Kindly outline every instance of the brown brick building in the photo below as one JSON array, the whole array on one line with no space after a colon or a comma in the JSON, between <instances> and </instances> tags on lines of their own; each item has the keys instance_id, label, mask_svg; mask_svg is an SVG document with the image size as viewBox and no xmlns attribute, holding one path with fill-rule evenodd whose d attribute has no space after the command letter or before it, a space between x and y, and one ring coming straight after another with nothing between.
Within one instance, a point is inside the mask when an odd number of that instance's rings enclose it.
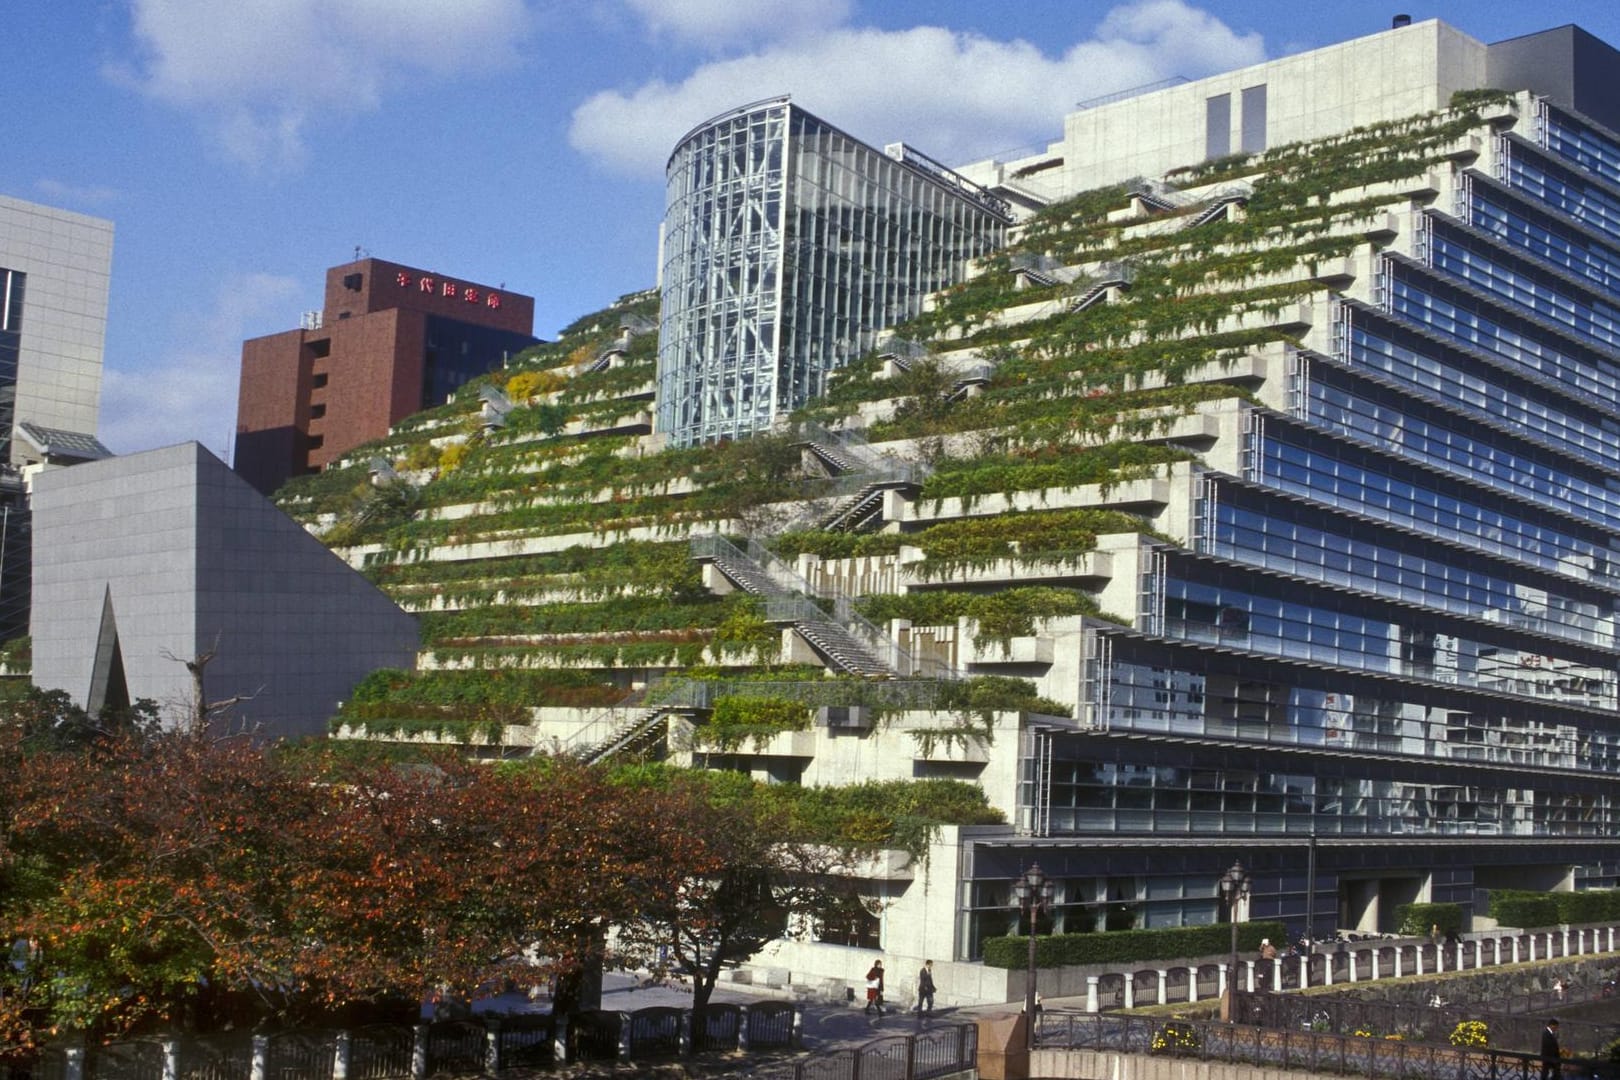
<instances>
[{"instance_id":1,"label":"brown brick building","mask_svg":"<svg viewBox=\"0 0 1620 1080\"><path fill-rule=\"evenodd\" d=\"M533 297L367 257L327 271L323 311L305 316L303 328L248 340L243 344L234 469L263 493L270 493L293 476L318 470L361 443L385 435L393 423L424 408L442 403L460 384L502 365L504 359L533 344Z\"/></svg>"}]
</instances>

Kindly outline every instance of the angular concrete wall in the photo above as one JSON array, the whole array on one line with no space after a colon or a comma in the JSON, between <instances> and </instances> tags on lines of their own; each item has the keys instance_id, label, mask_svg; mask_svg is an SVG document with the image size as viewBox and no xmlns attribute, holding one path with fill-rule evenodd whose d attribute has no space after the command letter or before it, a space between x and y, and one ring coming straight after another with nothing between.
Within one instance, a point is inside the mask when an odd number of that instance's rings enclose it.
<instances>
[{"instance_id":1,"label":"angular concrete wall","mask_svg":"<svg viewBox=\"0 0 1620 1080\"><path fill-rule=\"evenodd\" d=\"M64 688L80 705L98 705L110 671L113 630L131 698L152 697L171 723L186 718L192 681L182 661L216 650L206 669L205 693L210 701L246 696L232 711L230 725L252 725L268 736L316 733L361 677L379 667L412 667L418 638L415 621L201 446L191 443L44 473L35 482L34 682L43 688Z\"/></svg>"}]
</instances>

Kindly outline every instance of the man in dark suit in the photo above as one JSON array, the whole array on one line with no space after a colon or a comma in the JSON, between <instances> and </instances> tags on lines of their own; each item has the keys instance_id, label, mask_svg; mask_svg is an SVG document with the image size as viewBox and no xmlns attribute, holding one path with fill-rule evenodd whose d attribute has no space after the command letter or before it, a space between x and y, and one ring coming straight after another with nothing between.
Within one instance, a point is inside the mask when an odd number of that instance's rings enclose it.
<instances>
[{"instance_id":1,"label":"man in dark suit","mask_svg":"<svg viewBox=\"0 0 1620 1080\"><path fill-rule=\"evenodd\" d=\"M1541 1053L1542 1064L1541 1073L1541 1080L1557 1080L1561 1070L1561 1051L1558 1038L1559 1022L1555 1017L1548 1020L1542 1034Z\"/></svg>"}]
</instances>

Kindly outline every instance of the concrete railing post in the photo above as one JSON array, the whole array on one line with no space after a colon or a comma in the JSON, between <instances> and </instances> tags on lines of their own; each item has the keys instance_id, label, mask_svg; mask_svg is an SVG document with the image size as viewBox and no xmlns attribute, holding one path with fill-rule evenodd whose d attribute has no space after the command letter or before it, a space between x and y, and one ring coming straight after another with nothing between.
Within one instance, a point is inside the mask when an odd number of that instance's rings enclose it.
<instances>
[{"instance_id":1,"label":"concrete railing post","mask_svg":"<svg viewBox=\"0 0 1620 1080\"><path fill-rule=\"evenodd\" d=\"M1134 974L1128 972L1125 976L1123 1003L1123 1008L1128 1010L1135 1007L1134 990ZM1033 1017L1030 1022L1034 1023Z\"/></svg>"},{"instance_id":2,"label":"concrete railing post","mask_svg":"<svg viewBox=\"0 0 1620 1080\"><path fill-rule=\"evenodd\" d=\"M332 1080L348 1080L349 1069L352 1056L352 1039L350 1033L344 1029L337 1032L334 1038Z\"/></svg>"},{"instance_id":3,"label":"concrete railing post","mask_svg":"<svg viewBox=\"0 0 1620 1080\"><path fill-rule=\"evenodd\" d=\"M737 1050L746 1052L749 1048L751 1008L744 1008L739 1012L737 1039Z\"/></svg>"},{"instance_id":4,"label":"concrete railing post","mask_svg":"<svg viewBox=\"0 0 1620 1080\"><path fill-rule=\"evenodd\" d=\"M63 1076L64 1080L83 1080L85 1069L86 1048L82 1037L78 1037L64 1049L64 1069Z\"/></svg>"},{"instance_id":5,"label":"concrete railing post","mask_svg":"<svg viewBox=\"0 0 1620 1080\"><path fill-rule=\"evenodd\" d=\"M1528 948L1528 962L1536 962L1536 942L1534 933L1526 936Z\"/></svg>"},{"instance_id":6,"label":"concrete railing post","mask_svg":"<svg viewBox=\"0 0 1620 1080\"><path fill-rule=\"evenodd\" d=\"M485 1046L485 1074L490 1075L498 1074L503 1068L500 1030L501 1026L499 1018L491 1016L485 1018L484 1023L486 1035Z\"/></svg>"},{"instance_id":7,"label":"concrete railing post","mask_svg":"<svg viewBox=\"0 0 1620 1080\"><path fill-rule=\"evenodd\" d=\"M1359 951L1353 950L1348 953L1348 981L1353 984L1358 981L1358 963Z\"/></svg>"},{"instance_id":8,"label":"concrete railing post","mask_svg":"<svg viewBox=\"0 0 1620 1080\"><path fill-rule=\"evenodd\" d=\"M1157 973L1158 989L1158 999L1157 1003L1162 1006L1168 1003L1168 971L1165 969L1158 969Z\"/></svg>"},{"instance_id":9,"label":"concrete railing post","mask_svg":"<svg viewBox=\"0 0 1620 1080\"><path fill-rule=\"evenodd\" d=\"M1099 992L1099 985L1100 977L1096 975L1087 975L1086 980L1086 1012L1094 1014L1100 1011Z\"/></svg>"},{"instance_id":10,"label":"concrete railing post","mask_svg":"<svg viewBox=\"0 0 1620 1080\"><path fill-rule=\"evenodd\" d=\"M1198 985L1199 969L1195 963L1188 968L1188 988L1187 1003L1195 1003L1199 1000L1198 993Z\"/></svg>"},{"instance_id":11,"label":"concrete railing post","mask_svg":"<svg viewBox=\"0 0 1620 1080\"><path fill-rule=\"evenodd\" d=\"M1434 947L1435 951L1435 973L1443 973L1445 969L1444 966L1445 952L1443 943L1436 942Z\"/></svg>"},{"instance_id":12,"label":"concrete railing post","mask_svg":"<svg viewBox=\"0 0 1620 1080\"><path fill-rule=\"evenodd\" d=\"M251 1040L250 1080L265 1080L267 1075L268 1057L268 1035L254 1035ZM67 1080L78 1080L70 1074Z\"/></svg>"},{"instance_id":13,"label":"concrete railing post","mask_svg":"<svg viewBox=\"0 0 1620 1080\"><path fill-rule=\"evenodd\" d=\"M568 1020L566 1016L554 1017L552 1029L552 1065L562 1065L568 1061Z\"/></svg>"},{"instance_id":14,"label":"concrete railing post","mask_svg":"<svg viewBox=\"0 0 1620 1080\"><path fill-rule=\"evenodd\" d=\"M682 1057L690 1056L693 1052L693 1014L691 1010L683 1010L680 1016L678 1036L679 1044L679 1052ZM626 1055L621 1060L629 1060Z\"/></svg>"},{"instance_id":15,"label":"concrete railing post","mask_svg":"<svg viewBox=\"0 0 1620 1080\"><path fill-rule=\"evenodd\" d=\"M180 1062L179 1058L180 1048L179 1041L172 1038L162 1040L162 1080L179 1080L180 1072Z\"/></svg>"},{"instance_id":16,"label":"concrete railing post","mask_svg":"<svg viewBox=\"0 0 1620 1080\"><path fill-rule=\"evenodd\" d=\"M1394 956L1393 977L1400 978L1403 976L1403 962L1404 946L1396 946L1394 952Z\"/></svg>"},{"instance_id":17,"label":"concrete railing post","mask_svg":"<svg viewBox=\"0 0 1620 1080\"><path fill-rule=\"evenodd\" d=\"M804 1011L801 1005L795 1004L793 1011L792 1027L790 1037L791 1046L795 1049L803 1049L803 1027Z\"/></svg>"},{"instance_id":18,"label":"concrete railing post","mask_svg":"<svg viewBox=\"0 0 1620 1080\"><path fill-rule=\"evenodd\" d=\"M1520 945L1519 938L1516 936L1511 939L1511 963L1516 964L1520 962Z\"/></svg>"},{"instance_id":19,"label":"concrete railing post","mask_svg":"<svg viewBox=\"0 0 1620 1080\"><path fill-rule=\"evenodd\" d=\"M429 1030L428 1025L418 1024L414 1028L411 1064L411 1074L412 1080L424 1080L428 1070L428 1038ZM565 1060L558 1057L558 1061Z\"/></svg>"},{"instance_id":20,"label":"concrete railing post","mask_svg":"<svg viewBox=\"0 0 1620 1080\"><path fill-rule=\"evenodd\" d=\"M1302 989L1309 986L1310 970L1310 958L1309 954L1299 956L1299 987ZM1279 978L1277 985L1280 988L1282 984Z\"/></svg>"},{"instance_id":21,"label":"concrete railing post","mask_svg":"<svg viewBox=\"0 0 1620 1080\"><path fill-rule=\"evenodd\" d=\"M1244 966L1246 977L1246 988L1248 993L1254 993L1256 988L1256 962L1252 960L1239 961Z\"/></svg>"},{"instance_id":22,"label":"concrete railing post","mask_svg":"<svg viewBox=\"0 0 1620 1080\"><path fill-rule=\"evenodd\" d=\"M1376 947L1372 951L1370 973L1370 977L1374 982L1380 979L1380 949Z\"/></svg>"},{"instance_id":23,"label":"concrete railing post","mask_svg":"<svg viewBox=\"0 0 1620 1080\"><path fill-rule=\"evenodd\" d=\"M1334 953L1324 953L1324 985L1329 986L1333 984Z\"/></svg>"}]
</instances>

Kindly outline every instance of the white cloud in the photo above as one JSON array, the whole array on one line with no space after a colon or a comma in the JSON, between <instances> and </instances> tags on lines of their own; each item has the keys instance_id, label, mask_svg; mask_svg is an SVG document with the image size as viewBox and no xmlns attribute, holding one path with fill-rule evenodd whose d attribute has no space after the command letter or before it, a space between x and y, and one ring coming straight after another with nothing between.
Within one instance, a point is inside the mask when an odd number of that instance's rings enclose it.
<instances>
[{"instance_id":1,"label":"white cloud","mask_svg":"<svg viewBox=\"0 0 1620 1080\"><path fill-rule=\"evenodd\" d=\"M839 26L847 17L851 7L850 0L684 0L627 0L629 5L654 33L689 43L717 48L743 41L780 41Z\"/></svg>"},{"instance_id":2,"label":"white cloud","mask_svg":"<svg viewBox=\"0 0 1620 1080\"><path fill-rule=\"evenodd\" d=\"M732 107L781 93L835 124L872 143L903 140L946 162L962 162L1018 146L1055 140L1061 133L1061 118L1078 100L1179 75L1195 77L1260 61L1265 55L1259 35L1239 35L1214 17L1179 0L1146 0L1111 10L1092 36L1053 58L1023 40L1004 41L934 26L897 31L840 27L700 66L681 82L651 81L629 92L607 91L591 97L574 111L569 136L571 145L607 168L628 174L658 175L676 139L693 126Z\"/></svg>"},{"instance_id":3,"label":"white cloud","mask_svg":"<svg viewBox=\"0 0 1620 1080\"><path fill-rule=\"evenodd\" d=\"M441 77L472 68L502 64L514 59L513 45L530 23L522 0L254 0L249 3L221 3L216 0L132 0L133 32L141 55L134 63L108 72L157 100L197 112L231 156L252 164L296 163L302 153L301 131L310 118L325 114L356 114L376 108L390 86L412 76Z\"/></svg>"},{"instance_id":4,"label":"white cloud","mask_svg":"<svg viewBox=\"0 0 1620 1080\"><path fill-rule=\"evenodd\" d=\"M119 367L120 358L110 357L103 373L100 439L117 453L128 453L195 439L228 462L234 436L242 341L268 316L291 311L301 286L293 277L262 274L238 275L222 284L209 309L179 312L179 319L197 330L184 336L186 344L164 351L160 359L139 369Z\"/></svg>"}]
</instances>

